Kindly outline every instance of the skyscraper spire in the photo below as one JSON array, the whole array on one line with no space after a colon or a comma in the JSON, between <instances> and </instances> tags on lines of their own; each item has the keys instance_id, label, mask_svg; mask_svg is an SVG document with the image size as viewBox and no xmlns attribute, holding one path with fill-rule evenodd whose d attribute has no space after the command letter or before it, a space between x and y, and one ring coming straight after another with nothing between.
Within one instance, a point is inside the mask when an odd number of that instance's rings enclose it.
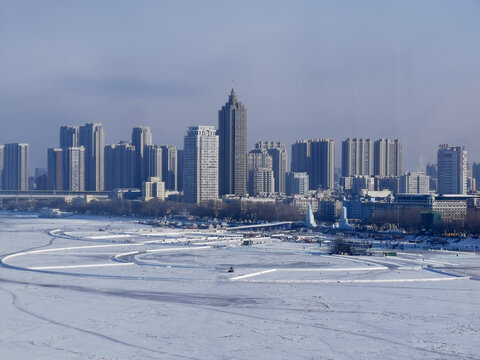
<instances>
[{"instance_id":1,"label":"skyscraper spire","mask_svg":"<svg viewBox=\"0 0 480 360\"><path fill-rule=\"evenodd\" d=\"M229 98L229 103L232 104L233 104L237 102L237 98L236 94L234 90L234 88L232 88Z\"/></svg>"}]
</instances>

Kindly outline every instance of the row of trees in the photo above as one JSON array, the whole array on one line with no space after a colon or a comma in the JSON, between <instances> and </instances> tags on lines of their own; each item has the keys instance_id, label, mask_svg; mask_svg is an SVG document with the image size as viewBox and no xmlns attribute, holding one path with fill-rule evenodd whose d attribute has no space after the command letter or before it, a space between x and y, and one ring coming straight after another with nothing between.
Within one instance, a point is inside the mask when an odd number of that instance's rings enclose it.
<instances>
[{"instance_id":1,"label":"row of trees","mask_svg":"<svg viewBox=\"0 0 480 360\"><path fill-rule=\"evenodd\" d=\"M416 208L406 208L404 209L388 209L380 211L376 211L367 222L369 224L393 224L400 228L413 232L423 229L430 230L433 234L454 233L462 232L470 234L480 234L480 213L474 209L468 208L466 217L464 221L447 221L443 220L429 224L422 220L422 214L429 213L428 209Z\"/></svg>"},{"instance_id":2,"label":"row of trees","mask_svg":"<svg viewBox=\"0 0 480 360\"><path fill-rule=\"evenodd\" d=\"M58 208L63 211L68 211L83 214L88 214L114 216L157 217L161 217L176 214L182 212L186 212L195 216L201 216L224 219L262 221L297 221L303 218L299 209L294 206L283 204L255 203L246 203L242 204L240 201L218 202L213 201L200 205L169 201L162 201L155 199L146 202L138 201L132 201L116 199L101 201L93 201L89 203L82 203L76 202L69 204L59 200L50 201L38 200L5 201L1 204L1 208L9 210L38 211L43 207Z\"/></svg>"}]
</instances>

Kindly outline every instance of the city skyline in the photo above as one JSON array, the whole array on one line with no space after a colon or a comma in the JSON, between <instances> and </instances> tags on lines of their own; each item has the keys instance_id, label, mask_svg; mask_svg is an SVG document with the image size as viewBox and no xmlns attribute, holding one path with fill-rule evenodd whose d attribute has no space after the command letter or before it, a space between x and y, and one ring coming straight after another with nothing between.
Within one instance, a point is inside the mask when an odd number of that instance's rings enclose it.
<instances>
[{"instance_id":1,"label":"city skyline","mask_svg":"<svg viewBox=\"0 0 480 360\"><path fill-rule=\"evenodd\" d=\"M396 188L395 193L401 188L428 189L432 181L435 185L429 190L436 190L440 193L466 194L469 189L479 189L475 182L471 183L472 179L478 181L478 163L474 161L469 165L464 145L449 148L447 144L439 144L437 163L428 164L422 171L403 171L403 143L401 139L368 139L348 138L343 141L340 155L335 156L335 140L328 139L301 139L291 145L291 161L287 162L288 154L287 147L282 142L262 141L255 144L255 148L243 155L245 162L245 192L236 196L286 194L287 171L308 174L310 190L333 190L337 183L346 190L364 181L372 181L372 187ZM35 168L34 182L41 181L36 174L46 175L45 190L94 191L113 190L117 188L141 188L142 183L152 176L163 181L166 190L176 191L183 187L183 150L171 144L153 144L151 131L148 126L137 126L132 129L132 140L104 145L104 135L102 123L88 123L84 125L64 125L60 127L59 148L48 148L47 157L48 169ZM28 165L28 144L12 143L0 145L0 162L1 186L6 190L14 190L18 187L27 191L27 179L31 169ZM219 122L226 118L246 118L246 108L238 101L232 88L227 104L219 112ZM462 175L454 174L458 169L452 164L446 173L443 159L440 155L447 148L463 154L461 163ZM459 176L464 180L454 180L462 187L455 186L447 192L440 181L437 189L437 178L453 178ZM5 150L24 146L21 165ZM86 184L94 178L105 178L104 185L101 189L87 189ZM13 185L5 181L19 171L24 179L24 185ZM199 127L215 131L220 139L221 130L209 125ZM335 158L341 157L342 168L334 168ZM219 147L217 151L220 183L220 161L222 152ZM87 161L88 147L91 153L91 166ZM388 183L395 178L396 185ZM90 166L95 172L87 173ZM232 194L219 192L219 196ZM138 159L139 148L143 152ZM194 126L187 130L195 130ZM233 143L230 147L237 148Z\"/></svg>"},{"instance_id":2,"label":"city skyline","mask_svg":"<svg viewBox=\"0 0 480 360\"><path fill-rule=\"evenodd\" d=\"M72 123L102 122L107 135L106 143L112 144L128 139L130 129L139 124L150 126L156 143L171 143L181 148L185 128L194 124L216 125L216 107L224 101L224 93L234 86L249 112L248 150L258 141L273 140L289 144L304 138L334 138L338 154L341 140L348 137L401 138L404 142L405 170L417 170L436 160L436 145L440 143L463 144L469 149L470 159L480 159L480 145L471 134L478 133L480 106L476 98L480 76L480 49L476 46L479 24L476 17L479 3L472 1L441 2L433 1L411 1L397 2L376 0L358 2L274 2L231 4L216 2L166 4L146 1L141 5L124 2L81 3L17 1L4 1L0 4L1 28L0 34L2 81L0 85L0 119L9 131L0 133L0 143L24 142L31 144L31 168L47 166L43 155L48 147L56 143L56 135L46 130ZM229 22L216 14L232 10L238 15Z\"/></svg>"}]
</instances>

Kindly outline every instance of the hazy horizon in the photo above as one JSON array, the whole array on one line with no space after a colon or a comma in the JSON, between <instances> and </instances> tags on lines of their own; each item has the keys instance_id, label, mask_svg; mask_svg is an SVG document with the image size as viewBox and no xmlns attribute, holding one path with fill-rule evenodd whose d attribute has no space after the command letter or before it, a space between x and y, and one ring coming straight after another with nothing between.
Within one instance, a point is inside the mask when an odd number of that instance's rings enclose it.
<instances>
[{"instance_id":1,"label":"hazy horizon","mask_svg":"<svg viewBox=\"0 0 480 360\"><path fill-rule=\"evenodd\" d=\"M340 162L340 142L347 137L400 138L404 144L404 170L422 169L428 162L435 162L438 144L463 145L467 148L469 164L480 161L480 143L474 138L480 129L478 96L480 92L480 2L476 1L322 1L273 1L232 3L219 1L194 2L126 1L78 2L50 1L7 1L0 2L0 70L0 120L4 130L0 134L0 143L25 142L30 144L30 173L36 167L46 167L46 151L48 147L58 147L59 126L97 122L104 124L107 144L129 139L133 126L146 125L151 127L155 144L171 143L181 147L188 125L218 125L218 111L227 100L232 86L248 110L248 147L261 140L273 140L285 142L290 154L290 145L297 139L329 137L336 141L336 165Z\"/></svg>"}]
</instances>

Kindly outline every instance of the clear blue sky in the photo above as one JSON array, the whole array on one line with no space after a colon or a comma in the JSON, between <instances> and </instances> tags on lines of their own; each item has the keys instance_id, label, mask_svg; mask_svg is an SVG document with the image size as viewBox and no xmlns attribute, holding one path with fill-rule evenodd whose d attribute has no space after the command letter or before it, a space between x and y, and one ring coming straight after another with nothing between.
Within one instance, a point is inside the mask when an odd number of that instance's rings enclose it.
<instances>
[{"instance_id":1,"label":"clear blue sky","mask_svg":"<svg viewBox=\"0 0 480 360\"><path fill-rule=\"evenodd\" d=\"M300 1L129 1L1 0L0 6L0 143L27 142L31 144L31 167L46 167L46 149L57 145L60 125L94 121L104 123L107 144L130 138L132 126L150 125L155 143L171 143L182 146L187 127L193 125L217 125L217 111L226 100L232 85L248 109L248 146L260 140L281 140L289 145L299 138L333 137L338 145L345 137L397 137L403 139L406 169L416 169L435 159L438 144L466 145L470 164L480 158L480 1L450 0ZM341 149L337 144L337 164Z\"/></svg>"}]
</instances>

